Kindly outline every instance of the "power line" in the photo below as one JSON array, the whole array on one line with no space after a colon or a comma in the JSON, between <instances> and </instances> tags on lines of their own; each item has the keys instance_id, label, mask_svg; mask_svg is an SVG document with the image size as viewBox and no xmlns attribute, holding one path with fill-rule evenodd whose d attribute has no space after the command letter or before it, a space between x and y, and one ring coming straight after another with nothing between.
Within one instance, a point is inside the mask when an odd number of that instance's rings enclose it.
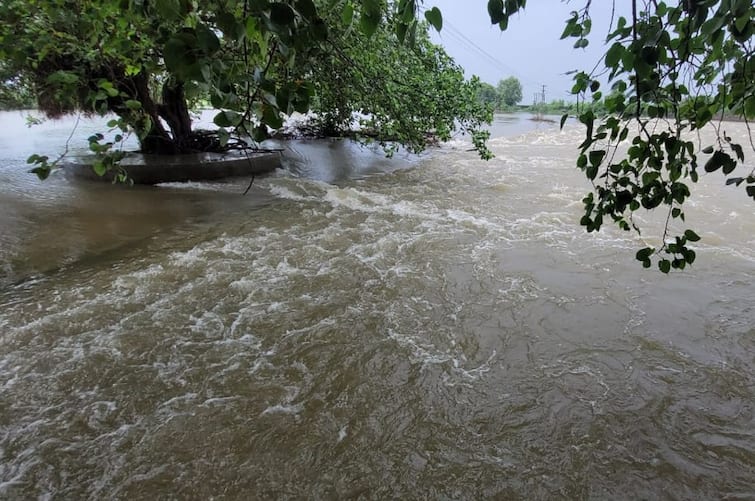
<instances>
[{"instance_id":1,"label":"power line","mask_svg":"<svg viewBox=\"0 0 755 501\"><path fill-rule=\"evenodd\" d=\"M462 47L486 59L493 64L496 68L504 73L521 76L521 73L517 71L488 52L468 37L461 31L448 21L444 19L444 27L443 31L448 33L451 37L462 45ZM539 85L531 80L526 78L522 78L525 83L533 85ZM422 12L428 9L421 6L418 8ZM439 34L442 38L443 33Z\"/></svg>"},{"instance_id":2,"label":"power line","mask_svg":"<svg viewBox=\"0 0 755 501\"><path fill-rule=\"evenodd\" d=\"M447 32L463 44L478 54L481 55L494 64L500 69L502 69L509 73L516 73L516 70L504 63L497 58L486 51L453 26L449 24L445 28L449 31Z\"/></svg>"}]
</instances>

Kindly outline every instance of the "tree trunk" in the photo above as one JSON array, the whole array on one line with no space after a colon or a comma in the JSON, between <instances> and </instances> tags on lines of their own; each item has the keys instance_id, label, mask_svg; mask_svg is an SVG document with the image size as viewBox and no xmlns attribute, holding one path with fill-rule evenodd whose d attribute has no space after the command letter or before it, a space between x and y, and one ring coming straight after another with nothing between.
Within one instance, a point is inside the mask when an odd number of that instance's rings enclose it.
<instances>
[{"instance_id":1,"label":"tree trunk","mask_svg":"<svg viewBox=\"0 0 755 501\"><path fill-rule=\"evenodd\" d=\"M147 114L150 119L150 129L140 136L140 145L142 153L153 154L175 154L180 152L180 151L171 135L166 131L160 119L159 108L152 99L149 89L149 83L148 78L144 71L133 77L134 88L136 92L135 98L141 103L143 111Z\"/></svg>"},{"instance_id":2,"label":"tree trunk","mask_svg":"<svg viewBox=\"0 0 755 501\"><path fill-rule=\"evenodd\" d=\"M191 120L184 92L183 83L167 82L163 85L162 94L162 104L159 105L158 109L160 117L164 119L171 131L172 139L175 146L178 152L190 152L193 150L192 145L192 133Z\"/></svg>"},{"instance_id":3,"label":"tree trunk","mask_svg":"<svg viewBox=\"0 0 755 501\"><path fill-rule=\"evenodd\" d=\"M199 151L209 147L211 143L206 141L207 145L198 143L192 132L192 126L183 84L172 81L166 82L163 86L161 94L162 103L155 103L149 88L149 76L143 71L131 77L122 77L120 81L128 83L124 87L128 89L129 98L120 97L114 98L110 103L110 108L128 121L139 133L140 148L142 153L169 155ZM141 103L141 111L149 117L149 128L141 127L139 123L133 123L136 114L125 105L126 99L133 99ZM165 127L164 122L168 126L170 133Z\"/></svg>"},{"instance_id":4,"label":"tree trunk","mask_svg":"<svg viewBox=\"0 0 755 501\"><path fill-rule=\"evenodd\" d=\"M141 152L147 154L157 154L168 155L180 153L179 149L168 133L164 129L158 121L156 126L154 122L151 129L140 139Z\"/></svg>"}]
</instances>

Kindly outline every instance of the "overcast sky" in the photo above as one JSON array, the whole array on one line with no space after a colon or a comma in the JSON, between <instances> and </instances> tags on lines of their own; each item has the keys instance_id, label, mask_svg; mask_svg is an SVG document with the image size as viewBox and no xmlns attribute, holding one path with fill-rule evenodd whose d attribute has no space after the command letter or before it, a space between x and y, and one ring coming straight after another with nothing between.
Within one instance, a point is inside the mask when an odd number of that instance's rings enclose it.
<instances>
[{"instance_id":1,"label":"overcast sky","mask_svg":"<svg viewBox=\"0 0 755 501\"><path fill-rule=\"evenodd\" d=\"M568 92L572 85L571 75L563 75L570 70L583 69L590 70L600 60L604 50L602 46L609 29L612 2L608 0L592 1L591 13L593 28L588 49L573 49L574 39L559 39L571 11L578 10L584 6L584 0L573 0L568 3L557 0L530 0L525 11L511 19L507 31L503 32L496 26L492 26L487 11L487 0L425 0L424 8L439 7L443 13L444 25L440 35L431 29L433 40L444 46L447 52L465 69L467 76L478 75L482 80L494 85L500 80L509 76L516 76L523 85L524 104L532 103L534 93L540 91L542 85L546 85L546 100L561 99L572 100Z\"/></svg>"}]
</instances>

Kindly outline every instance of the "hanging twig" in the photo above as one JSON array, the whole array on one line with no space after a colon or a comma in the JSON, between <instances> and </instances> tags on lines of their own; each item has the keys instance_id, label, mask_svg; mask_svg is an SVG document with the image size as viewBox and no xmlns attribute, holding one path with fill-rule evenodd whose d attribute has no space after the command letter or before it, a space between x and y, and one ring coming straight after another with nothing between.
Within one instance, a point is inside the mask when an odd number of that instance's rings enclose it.
<instances>
[{"instance_id":1,"label":"hanging twig","mask_svg":"<svg viewBox=\"0 0 755 501\"><path fill-rule=\"evenodd\" d=\"M243 193L242 196L245 196L250 190L253 184L255 179L255 175L252 175L250 182L246 189Z\"/></svg>"}]
</instances>

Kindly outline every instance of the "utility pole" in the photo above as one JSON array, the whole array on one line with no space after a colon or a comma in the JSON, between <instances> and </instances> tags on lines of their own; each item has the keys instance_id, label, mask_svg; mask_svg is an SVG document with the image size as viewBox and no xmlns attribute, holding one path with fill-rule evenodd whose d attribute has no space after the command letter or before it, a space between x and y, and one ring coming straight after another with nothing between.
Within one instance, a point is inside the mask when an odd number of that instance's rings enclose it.
<instances>
[{"instance_id":1,"label":"utility pole","mask_svg":"<svg viewBox=\"0 0 755 501\"><path fill-rule=\"evenodd\" d=\"M546 86L544 83L542 86L540 97L540 105L542 106L539 106L537 112L537 116L538 120L542 120L543 118L543 113L546 103Z\"/></svg>"},{"instance_id":2,"label":"utility pole","mask_svg":"<svg viewBox=\"0 0 755 501\"><path fill-rule=\"evenodd\" d=\"M547 86L543 84L540 92L534 92L533 103L533 109L536 115L535 120L543 120L543 112L545 108L546 100L546 96L545 91Z\"/></svg>"}]
</instances>

